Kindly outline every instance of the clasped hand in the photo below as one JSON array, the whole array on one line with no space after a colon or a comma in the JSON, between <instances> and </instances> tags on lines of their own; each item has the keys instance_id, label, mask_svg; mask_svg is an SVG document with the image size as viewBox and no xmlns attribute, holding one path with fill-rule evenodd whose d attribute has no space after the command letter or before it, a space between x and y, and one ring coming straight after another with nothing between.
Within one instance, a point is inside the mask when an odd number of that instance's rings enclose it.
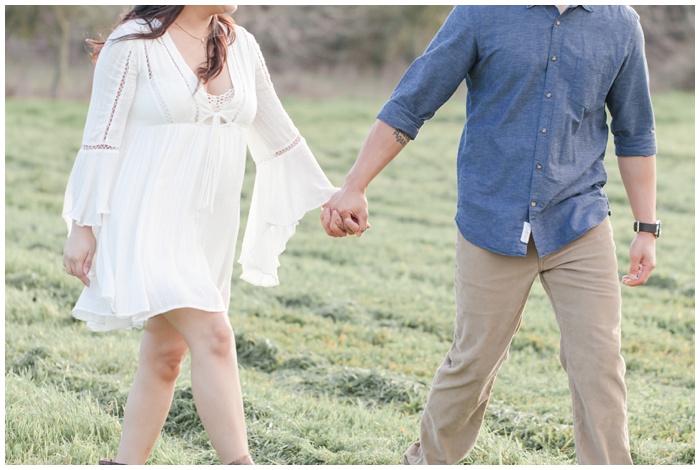
<instances>
[{"instance_id":1,"label":"clasped hand","mask_svg":"<svg viewBox=\"0 0 700 470\"><path fill-rule=\"evenodd\" d=\"M343 187L324 205L320 218L327 235L337 238L353 235L360 237L362 233L371 227L368 221L368 204L364 191Z\"/></svg>"}]
</instances>

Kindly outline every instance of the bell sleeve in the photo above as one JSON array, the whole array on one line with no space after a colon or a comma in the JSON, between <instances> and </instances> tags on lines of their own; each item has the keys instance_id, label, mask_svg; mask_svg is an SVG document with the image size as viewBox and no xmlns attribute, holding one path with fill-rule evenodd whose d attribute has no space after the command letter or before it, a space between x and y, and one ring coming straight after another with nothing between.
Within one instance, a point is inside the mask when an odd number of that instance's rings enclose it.
<instances>
[{"instance_id":1,"label":"bell sleeve","mask_svg":"<svg viewBox=\"0 0 700 470\"><path fill-rule=\"evenodd\" d=\"M95 231L102 225L103 217L110 212L110 199L120 161L120 151L128 116L135 93L138 72L135 61L134 40L114 41L111 36L101 50L95 67L92 92L81 147L77 155L66 189L62 214L70 232L73 220L80 226L91 226Z\"/></svg>"},{"instance_id":2,"label":"bell sleeve","mask_svg":"<svg viewBox=\"0 0 700 470\"><path fill-rule=\"evenodd\" d=\"M248 147L257 167L250 210L239 260L242 266L242 279L254 285L268 287L280 284L276 269L280 266L279 255L284 251L287 242L294 234L299 221L305 213L326 203L337 190L324 174L307 144L284 109L272 85L266 65L257 43L253 40L252 52L256 67L257 112L248 135Z\"/></svg>"}]
</instances>

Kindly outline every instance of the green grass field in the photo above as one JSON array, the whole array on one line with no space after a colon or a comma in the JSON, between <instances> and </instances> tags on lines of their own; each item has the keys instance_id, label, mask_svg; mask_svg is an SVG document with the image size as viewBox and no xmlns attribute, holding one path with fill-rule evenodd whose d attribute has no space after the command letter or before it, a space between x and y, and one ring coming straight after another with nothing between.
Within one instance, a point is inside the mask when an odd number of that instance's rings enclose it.
<instances>
[{"instance_id":1,"label":"green grass field","mask_svg":"<svg viewBox=\"0 0 700 470\"><path fill-rule=\"evenodd\" d=\"M454 98L425 126L417 140L377 178L368 191L372 228L363 238L330 239L321 228L317 211L306 215L282 259L281 286L269 289L248 286L234 275L230 315L236 334L251 450L257 464L400 464L404 450L418 435L420 413L434 373L450 345L454 319L453 277L456 195L455 158L464 115L462 100ZM61 262L66 229L60 217L63 193L80 141L87 107L85 102L6 101L5 454L5 464L95 464L99 458L115 456L125 400L136 368L140 332L91 333L69 313L82 288L79 280L65 275ZM664 235L657 244L658 266L647 286L623 289L623 353L628 363L629 427L633 457L636 464L693 464L695 460L694 98L694 94L668 93L655 96L659 150L658 217L664 221ZM536 282L508 360L498 376L478 444L464 464L575 464L568 380L558 362L558 328L544 291ZM286 99L285 105L332 181L340 186L383 101L363 98L314 100ZM187 361L179 380L171 412L149 464L198 464L219 463L193 407ZM627 270L632 219L613 154L609 148L607 192L611 201L621 273ZM250 164L243 197L247 208L254 170Z\"/></svg>"}]
</instances>

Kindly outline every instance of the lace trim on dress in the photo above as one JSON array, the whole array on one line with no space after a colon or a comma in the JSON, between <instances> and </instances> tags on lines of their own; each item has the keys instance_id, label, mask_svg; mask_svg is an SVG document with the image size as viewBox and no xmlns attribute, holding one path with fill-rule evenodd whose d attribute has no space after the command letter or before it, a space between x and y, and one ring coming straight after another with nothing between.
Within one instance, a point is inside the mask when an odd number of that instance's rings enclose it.
<instances>
[{"instance_id":1,"label":"lace trim on dress","mask_svg":"<svg viewBox=\"0 0 700 470\"><path fill-rule=\"evenodd\" d=\"M258 164L263 162L268 161L281 156L295 148L301 141L302 139L301 135L298 135L294 141L288 146L278 151L273 155L267 158L262 159L257 161Z\"/></svg>"},{"instance_id":2,"label":"lace trim on dress","mask_svg":"<svg viewBox=\"0 0 700 470\"><path fill-rule=\"evenodd\" d=\"M208 102L214 109L219 110L224 105L228 102L232 100L235 95L235 88L231 88L223 94L219 95L213 95L206 92Z\"/></svg>"},{"instance_id":3,"label":"lace trim on dress","mask_svg":"<svg viewBox=\"0 0 700 470\"><path fill-rule=\"evenodd\" d=\"M126 82L129 70L131 54L130 50L127 58L125 67L115 99L109 120L107 124L103 138L103 142L107 140L108 133L109 133L114 116Z\"/></svg>"},{"instance_id":4,"label":"lace trim on dress","mask_svg":"<svg viewBox=\"0 0 700 470\"><path fill-rule=\"evenodd\" d=\"M174 122L172 118L165 102L160 92L156 86L154 86L153 89L154 93L162 111L165 118L168 123L172 123Z\"/></svg>"},{"instance_id":5,"label":"lace trim on dress","mask_svg":"<svg viewBox=\"0 0 700 470\"><path fill-rule=\"evenodd\" d=\"M259 48L258 47L257 52L258 58L262 67L261 67L265 74L266 79L269 85L273 86L269 72L266 65L265 60Z\"/></svg>"},{"instance_id":6,"label":"lace trim on dress","mask_svg":"<svg viewBox=\"0 0 700 470\"><path fill-rule=\"evenodd\" d=\"M117 148L113 146L105 144L99 144L97 145L82 145L82 149L86 151L97 150L117 150Z\"/></svg>"},{"instance_id":7,"label":"lace trim on dress","mask_svg":"<svg viewBox=\"0 0 700 470\"><path fill-rule=\"evenodd\" d=\"M183 80L188 89L190 89L190 86L183 72L178 65L176 59L171 52L169 47L163 42L164 47L170 58L174 66L175 66ZM198 107L195 102L195 111L194 122L199 122L199 106ZM191 93L196 92L196 87L194 92Z\"/></svg>"},{"instance_id":8,"label":"lace trim on dress","mask_svg":"<svg viewBox=\"0 0 700 470\"><path fill-rule=\"evenodd\" d=\"M274 154L274 157L278 157L291 150L299 144L301 140L301 136L299 134L296 139L288 146L285 148L278 151Z\"/></svg>"},{"instance_id":9,"label":"lace trim on dress","mask_svg":"<svg viewBox=\"0 0 700 470\"><path fill-rule=\"evenodd\" d=\"M173 123L173 120L171 116L167 106L158 88L154 83L153 90L154 94L157 100L164 117L168 123ZM144 54L145 56L149 79L152 80L153 76L149 58L148 49L146 44L144 41Z\"/></svg>"},{"instance_id":10,"label":"lace trim on dress","mask_svg":"<svg viewBox=\"0 0 700 470\"><path fill-rule=\"evenodd\" d=\"M177 61L173 55L172 54L169 47L163 43L165 47L165 49L169 56L174 66L175 66L186 85L189 90L190 86L184 74L180 68L177 63Z\"/></svg>"},{"instance_id":11,"label":"lace trim on dress","mask_svg":"<svg viewBox=\"0 0 700 470\"><path fill-rule=\"evenodd\" d=\"M152 79L153 77L148 54L147 46L145 42L144 41L143 47L144 45L144 53L146 61L146 65L147 65L149 79Z\"/></svg>"}]
</instances>

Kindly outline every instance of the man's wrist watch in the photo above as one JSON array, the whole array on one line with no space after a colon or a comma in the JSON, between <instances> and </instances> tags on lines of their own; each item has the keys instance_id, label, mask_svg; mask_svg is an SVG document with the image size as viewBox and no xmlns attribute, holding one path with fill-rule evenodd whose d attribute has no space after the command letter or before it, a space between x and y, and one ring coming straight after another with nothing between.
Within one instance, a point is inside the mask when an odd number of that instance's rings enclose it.
<instances>
[{"instance_id":1,"label":"man's wrist watch","mask_svg":"<svg viewBox=\"0 0 700 470\"><path fill-rule=\"evenodd\" d=\"M634 221L634 232L645 232L652 233L657 238L659 238L661 234L661 228L662 226L661 221L657 220L656 223L645 223L638 221Z\"/></svg>"}]
</instances>

